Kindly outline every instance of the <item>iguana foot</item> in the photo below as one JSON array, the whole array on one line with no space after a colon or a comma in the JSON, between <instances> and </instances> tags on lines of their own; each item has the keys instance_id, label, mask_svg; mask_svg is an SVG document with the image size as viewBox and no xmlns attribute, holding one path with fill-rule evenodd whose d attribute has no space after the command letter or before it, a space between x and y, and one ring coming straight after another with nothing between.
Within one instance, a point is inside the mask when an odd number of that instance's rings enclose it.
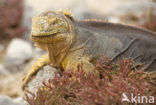
<instances>
[{"instance_id":1,"label":"iguana foot","mask_svg":"<svg viewBox=\"0 0 156 105\"><path fill-rule=\"evenodd\" d=\"M48 55L43 55L45 56L40 57L35 63L26 75L24 76L22 84L22 89L24 90L26 87L28 83L32 78L38 71L39 69L45 65L50 63L50 60Z\"/></svg>"}]
</instances>

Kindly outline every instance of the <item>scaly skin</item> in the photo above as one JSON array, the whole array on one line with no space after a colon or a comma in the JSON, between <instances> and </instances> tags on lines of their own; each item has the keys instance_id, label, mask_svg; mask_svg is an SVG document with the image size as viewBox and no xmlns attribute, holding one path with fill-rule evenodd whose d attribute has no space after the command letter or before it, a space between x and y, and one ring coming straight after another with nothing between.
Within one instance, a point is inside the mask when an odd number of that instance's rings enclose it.
<instances>
[{"instance_id":1,"label":"scaly skin","mask_svg":"<svg viewBox=\"0 0 156 105\"><path fill-rule=\"evenodd\" d=\"M23 79L23 86L22 84L23 90L27 85L27 84L34 74L38 72L39 68L47 64L50 64L55 67L59 67L61 66L66 70L71 70L75 71L77 69L77 65L83 63L83 69L87 73L91 72L95 72L94 67L95 60L99 58L103 54L106 56L110 57L113 62L116 62L121 59L126 58L132 58L137 64L142 63L145 70L153 71L156 70L156 34L147 30L134 27L126 25L107 23L100 21L90 21L92 20L84 21L76 21L71 17L70 13L58 11L54 12L52 11L48 11L36 16L32 19L32 29L30 37L37 47L39 47L48 52L48 55L44 56L35 63L31 69Z\"/></svg>"}]
</instances>

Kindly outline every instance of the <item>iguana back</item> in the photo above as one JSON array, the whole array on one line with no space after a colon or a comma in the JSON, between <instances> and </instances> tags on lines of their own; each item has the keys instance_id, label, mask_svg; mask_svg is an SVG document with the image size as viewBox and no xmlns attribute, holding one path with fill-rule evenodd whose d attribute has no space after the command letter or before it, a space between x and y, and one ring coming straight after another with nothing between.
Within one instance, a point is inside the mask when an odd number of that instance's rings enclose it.
<instances>
[{"instance_id":1,"label":"iguana back","mask_svg":"<svg viewBox=\"0 0 156 105\"><path fill-rule=\"evenodd\" d=\"M128 58L132 58L137 64L142 63L145 69L149 71L151 71L156 70L156 34L147 30L131 26L119 24L116 24L98 21L73 21L75 31L76 35L76 43L72 46L73 48L78 47L85 47L84 55L85 55L89 56L92 61L96 61L94 60L97 59L103 54L108 57L112 59L111 60L116 62L121 59Z\"/></svg>"}]
</instances>

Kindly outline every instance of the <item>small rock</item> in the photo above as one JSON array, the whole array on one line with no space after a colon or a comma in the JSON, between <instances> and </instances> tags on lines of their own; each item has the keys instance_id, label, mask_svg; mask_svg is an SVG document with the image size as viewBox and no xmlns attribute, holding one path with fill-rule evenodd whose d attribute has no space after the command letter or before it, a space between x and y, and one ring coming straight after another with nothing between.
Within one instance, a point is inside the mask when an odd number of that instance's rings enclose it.
<instances>
[{"instance_id":1,"label":"small rock","mask_svg":"<svg viewBox=\"0 0 156 105\"><path fill-rule=\"evenodd\" d=\"M45 81L46 83L49 79L53 79L55 75L56 72L58 75L56 68L54 68L48 65L45 66L38 71L38 72L35 76L28 84L28 85L27 89L32 92L34 92L32 93L36 92L39 87L43 86L42 82Z\"/></svg>"},{"instance_id":2,"label":"small rock","mask_svg":"<svg viewBox=\"0 0 156 105\"><path fill-rule=\"evenodd\" d=\"M22 64L27 60L31 58L33 53L33 51L32 47L30 43L24 40L17 38L15 39L13 39L7 49L5 61L7 62L5 63L13 64L17 65Z\"/></svg>"},{"instance_id":3,"label":"small rock","mask_svg":"<svg viewBox=\"0 0 156 105\"><path fill-rule=\"evenodd\" d=\"M12 99L8 96L0 96L0 105L27 105L27 103L24 99L20 97L15 99Z\"/></svg>"},{"instance_id":4,"label":"small rock","mask_svg":"<svg viewBox=\"0 0 156 105\"><path fill-rule=\"evenodd\" d=\"M0 75L9 75L10 73L1 63L0 66Z\"/></svg>"},{"instance_id":5,"label":"small rock","mask_svg":"<svg viewBox=\"0 0 156 105\"><path fill-rule=\"evenodd\" d=\"M0 105L16 105L11 99L10 97L6 96L0 96Z\"/></svg>"},{"instance_id":6,"label":"small rock","mask_svg":"<svg viewBox=\"0 0 156 105\"><path fill-rule=\"evenodd\" d=\"M27 102L23 99L20 97L16 99L12 99L8 96L0 96L0 105L27 105Z\"/></svg>"},{"instance_id":7,"label":"small rock","mask_svg":"<svg viewBox=\"0 0 156 105\"><path fill-rule=\"evenodd\" d=\"M19 98L13 99L14 104L15 102L16 104L17 105L28 105L26 101L21 97L17 97Z\"/></svg>"},{"instance_id":8,"label":"small rock","mask_svg":"<svg viewBox=\"0 0 156 105\"><path fill-rule=\"evenodd\" d=\"M20 71L23 70L24 70L24 68L26 61L27 61L32 58L33 54L33 50L32 45L28 42L24 40L17 38L16 38L12 40L9 45L6 52L5 61L5 66L8 70L12 72L16 72L20 70Z\"/></svg>"}]
</instances>

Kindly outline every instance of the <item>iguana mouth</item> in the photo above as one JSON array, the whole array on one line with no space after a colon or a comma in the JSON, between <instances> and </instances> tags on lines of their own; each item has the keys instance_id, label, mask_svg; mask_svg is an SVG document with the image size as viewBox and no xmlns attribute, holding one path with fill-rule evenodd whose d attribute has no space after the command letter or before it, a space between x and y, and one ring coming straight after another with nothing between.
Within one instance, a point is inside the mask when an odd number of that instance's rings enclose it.
<instances>
[{"instance_id":1,"label":"iguana mouth","mask_svg":"<svg viewBox=\"0 0 156 105\"><path fill-rule=\"evenodd\" d=\"M36 35L38 34L35 35L31 34L30 37L31 40L34 41L42 43L50 43L54 42L54 43L66 40L66 37L61 35L61 32L57 32L59 33L55 33L46 35L47 34L43 35Z\"/></svg>"},{"instance_id":2,"label":"iguana mouth","mask_svg":"<svg viewBox=\"0 0 156 105\"><path fill-rule=\"evenodd\" d=\"M57 35L58 34L60 33L52 33L54 34L46 35L41 35L43 36L39 35L38 36L36 35L32 35L34 34L30 35L35 38L36 37L40 38L45 37L52 37Z\"/></svg>"}]
</instances>

